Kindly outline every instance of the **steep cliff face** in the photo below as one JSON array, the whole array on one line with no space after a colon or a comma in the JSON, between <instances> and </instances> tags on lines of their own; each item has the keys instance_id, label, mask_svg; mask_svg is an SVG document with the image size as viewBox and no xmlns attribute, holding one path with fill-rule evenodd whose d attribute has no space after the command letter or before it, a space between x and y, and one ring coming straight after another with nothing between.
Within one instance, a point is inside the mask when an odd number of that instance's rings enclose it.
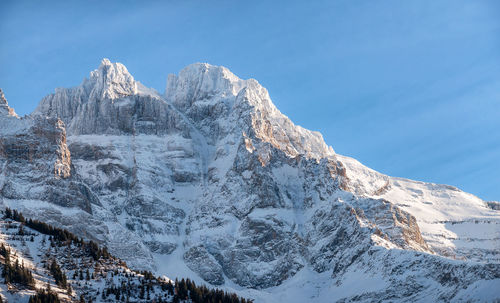
<instances>
[{"instance_id":1,"label":"steep cliff face","mask_svg":"<svg viewBox=\"0 0 500 303\"><path fill-rule=\"evenodd\" d=\"M76 207L90 213L92 212L91 204L98 203L98 199L91 192L87 186L71 176L71 157L66 143L64 125L60 120L52 118L42 119L28 119L27 121L21 121L31 125L24 130L13 135L0 138L0 155L2 162L0 189L3 198L17 200L40 200L66 207Z\"/></svg>"},{"instance_id":2,"label":"steep cliff face","mask_svg":"<svg viewBox=\"0 0 500 303\"><path fill-rule=\"evenodd\" d=\"M477 272L498 269L498 230L500 214L477 198L448 187L410 181L388 177L368 169L352 159L338 155L325 144L321 135L295 125L274 106L266 90L256 80L241 80L225 68L196 63L169 77L165 94L161 95L135 81L123 65L105 60L79 87L59 90L43 99L31 118L8 118L25 126L16 136L0 130L2 141L8 151L1 154L3 180L0 184L3 203L106 244L110 250L136 268L154 269L170 276L196 276L212 284L260 290L252 293L270 301L274 294L286 293L289 286L299 284L313 291L321 284L340 290L348 288L354 272L359 272L364 264L375 262L364 271L372 278L382 273L381 280L394 292L402 282L391 276L391 271L417 271L414 277L439 285L432 267L451 262L443 257L457 256L478 261ZM28 156L18 156L10 146L29 140L47 142L34 165ZM487 233L484 239L456 229L453 220L479 220ZM44 192L62 188L71 188L57 196L35 194L25 188L35 188ZM403 262L414 257L427 259L412 270ZM481 280L499 282L494 274L466 274ZM458 285L468 288L465 269L457 277ZM420 290L405 282L404 288L410 296ZM455 246L443 232L456 232ZM359 288L351 300L359 300L365 290ZM12 189L21 177L24 190ZM38 175L30 172L30 167L43 168ZM475 245L458 244L468 237ZM429 293L442 291L441 286L433 286ZM11 172L22 168L27 169L23 175ZM62 122L67 126L67 147ZM446 290L446 298L452 298L454 292ZM36 131L46 124L52 129ZM459 268L470 266L465 260ZM165 263L178 265L166 268Z\"/></svg>"}]
</instances>

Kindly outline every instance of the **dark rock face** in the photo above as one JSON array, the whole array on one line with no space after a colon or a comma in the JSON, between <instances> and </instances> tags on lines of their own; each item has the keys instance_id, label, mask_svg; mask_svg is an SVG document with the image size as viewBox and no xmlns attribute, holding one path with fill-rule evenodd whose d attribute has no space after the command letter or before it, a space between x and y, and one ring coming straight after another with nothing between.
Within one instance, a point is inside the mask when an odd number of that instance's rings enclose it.
<instances>
[{"instance_id":1,"label":"dark rock face","mask_svg":"<svg viewBox=\"0 0 500 303\"><path fill-rule=\"evenodd\" d=\"M224 284L223 272L222 268L212 255L208 253L206 249L202 246L198 246L196 247L192 247L184 253L183 257L187 265L194 270L199 273L204 280L214 285L220 285Z\"/></svg>"},{"instance_id":2,"label":"dark rock face","mask_svg":"<svg viewBox=\"0 0 500 303\"><path fill-rule=\"evenodd\" d=\"M486 202L488 207L494 210L500 210L500 202L494 201L488 201L490 202Z\"/></svg>"}]
</instances>

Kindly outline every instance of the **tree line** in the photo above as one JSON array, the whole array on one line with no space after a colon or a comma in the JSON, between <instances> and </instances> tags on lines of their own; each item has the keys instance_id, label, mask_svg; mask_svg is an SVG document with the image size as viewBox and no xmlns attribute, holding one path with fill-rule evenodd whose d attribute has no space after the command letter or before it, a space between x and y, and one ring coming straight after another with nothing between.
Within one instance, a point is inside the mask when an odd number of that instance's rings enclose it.
<instances>
[{"instance_id":1,"label":"tree line","mask_svg":"<svg viewBox=\"0 0 500 303\"><path fill-rule=\"evenodd\" d=\"M2 243L0 246L0 254L4 259L3 269L2 274L5 284L14 283L20 284L28 288L34 289L35 282L31 271L27 268L25 268L24 263L20 264L18 258L12 265L10 254L10 248L8 248Z\"/></svg>"},{"instance_id":2,"label":"tree line","mask_svg":"<svg viewBox=\"0 0 500 303\"><path fill-rule=\"evenodd\" d=\"M252 303L250 299L241 298L236 294L217 289L211 289L203 285L199 286L189 279L184 279L172 281L166 281L155 276L149 271L134 271L131 276L140 280L140 284L130 283L122 283L122 285L112 285L101 290L102 301L121 301L125 302L134 297L141 301L150 302L154 301L158 303L169 302L179 303L189 301L195 303ZM87 242L66 230L55 227L38 220L26 219L19 211L6 208L4 217L18 222L43 234L48 235L60 244L74 244L80 246L96 261L100 259L116 259L109 253L105 247L101 248L93 241ZM3 272L9 272L9 280L23 281L28 285L35 285L31 272L23 267L16 266ZM52 260L47 266L57 285L64 289L70 288L67 278L56 260ZM38 290L36 294L30 297L29 303L59 303L59 297L48 288ZM2 244L0 248L0 253L5 259L9 258L10 250ZM83 270L74 270L73 280L78 274L80 281L84 279ZM85 273L85 280L94 279L94 273L90 276L88 267ZM85 302L83 295L79 302ZM161 292L155 294L155 288ZM119 272L115 268L115 276ZM120 260L119 264L126 265ZM130 275L125 273L126 278ZM10 261L5 263L10 264Z\"/></svg>"},{"instance_id":3,"label":"tree line","mask_svg":"<svg viewBox=\"0 0 500 303\"><path fill-rule=\"evenodd\" d=\"M101 258L106 259L112 258L106 247L101 247L96 243L92 241L87 242L65 229L54 227L44 222L37 220L30 219L26 220L26 219L21 213L16 210L13 210L9 208L6 208L4 218L13 220L21 223L43 234L51 236L56 240L63 242L70 243L81 246L88 252L93 259L97 261Z\"/></svg>"},{"instance_id":4,"label":"tree line","mask_svg":"<svg viewBox=\"0 0 500 303\"><path fill-rule=\"evenodd\" d=\"M39 289L35 295L30 296L28 303L60 303L60 301L56 293L53 292L49 290L43 289Z\"/></svg>"}]
</instances>

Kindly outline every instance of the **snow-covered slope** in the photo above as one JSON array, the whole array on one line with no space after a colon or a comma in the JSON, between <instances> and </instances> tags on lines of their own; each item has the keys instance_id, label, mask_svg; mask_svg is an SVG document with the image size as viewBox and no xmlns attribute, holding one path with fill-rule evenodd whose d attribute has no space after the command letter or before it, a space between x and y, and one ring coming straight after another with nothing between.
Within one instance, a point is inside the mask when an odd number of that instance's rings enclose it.
<instances>
[{"instance_id":1,"label":"snow-covered slope","mask_svg":"<svg viewBox=\"0 0 500 303\"><path fill-rule=\"evenodd\" d=\"M42 293L49 293L60 300L51 302L134 302L138 303L161 302L208 302L207 298L215 297L216 291L201 285L195 286L183 277L173 280L166 277L156 277L150 272L140 272L131 270L123 261L113 256L93 243L83 241L79 238L61 229L57 230L43 222L34 222L8 209L0 212L0 270L2 278L0 282L0 297L3 302L31 302L30 297ZM219 294L219 298L227 297L236 299L230 302L248 302L232 293ZM190 290L188 294L182 294L179 290L185 287ZM48 302L43 300L33 302Z\"/></svg>"},{"instance_id":2,"label":"snow-covered slope","mask_svg":"<svg viewBox=\"0 0 500 303\"><path fill-rule=\"evenodd\" d=\"M385 199L411 214L415 217L426 242L435 252L441 255L456 259L472 260L480 262L489 262L500 263L500 221L499 212L484 201L473 195L462 191L452 186L422 182L399 178L385 176L368 168L351 158L340 156L341 161L347 168L347 174L351 181L353 190L366 196Z\"/></svg>"},{"instance_id":3,"label":"snow-covered slope","mask_svg":"<svg viewBox=\"0 0 500 303\"><path fill-rule=\"evenodd\" d=\"M451 187L388 177L365 167L355 160L335 154L319 134L295 125L273 105L266 90L255 79L241 80L225 68L197 63L168 78L166 92L162 95L136 82L123 65L105 60L78 88L60 89L43 99L34 113L27 118L8 117L26 127L21 131L27 142L35 142L47 132L28 125L40 125L41 121L57 121L58 128L66 125L67 142L61 138L43 145L44 157L19 157L13 150L20 137L7 131L0 131L0 162L0 193L4 204L107 245L112 252L137 268L151 269L170 276L185 275L236 291L261 301L280 301L281 295L297 293L290 289L301 287L303 295L290 296L290 301L302 302L309 298L329 302L330 298L371 301L375 298L394 299L439 297L445 300L460 298L497 298L494 294L484 295L475 290L499 284L499 235L500 213L476 197ZM61 195L53 196L45 194L59 188L67 188ZM53 172L58 163L65 163L63 175ZM357 282L367 287L352 287ZM25 174L13 173L22 168Z\"/></svg>"}]
</instances>

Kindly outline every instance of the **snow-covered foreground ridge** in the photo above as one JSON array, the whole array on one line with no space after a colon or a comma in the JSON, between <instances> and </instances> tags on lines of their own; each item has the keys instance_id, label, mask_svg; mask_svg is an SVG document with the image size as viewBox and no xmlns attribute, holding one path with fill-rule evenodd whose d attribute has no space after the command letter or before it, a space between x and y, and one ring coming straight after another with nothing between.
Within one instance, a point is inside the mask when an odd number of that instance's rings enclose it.
<instances>
[{"instance_id":1,"label":"snow-covered foreground ridge","mask_svg":"<svg viewBox=\"0 0 500 303\"><path fill-rule=\"evenodd\" d=\"M295 125L274 106L266 90L256 80L241 80L225 68L197 63L184 68L179 75L169 75L165 94L160 94L136 81L122 64L106 60L78 87L57 90L43 99L33 114L19 119L3 97L0 101L0 195L3 204L51 224L61 226L79 235L106 244L109 250L135 268L151 269L170 277L185 276L229 289L262 302L287 300L293 302L367 301L492 300L500 298L496 291L500 285L500 214L498 203L485 201L452 187L389 177L367 168L353 159L338 155L326 144L320 134Z\"/></svg>"},{"instance_id":2,"label":"snow-covered foreground ridge","mask_svg":"<svg viewBox=\"0 0 500 303\"><path fill-rule=\"evenodd\" d=\"M1 302L31 303L36 302L90 302L103 303L107 302L164 303L182 303L219 302L244 303L251 302L234 294L208 288L203 285L195 285L188 279L171 280L166 277L155 277L151 272L130 270L125 263L94 243L87 242L63 229L55 228L42 222L24 218L22 214L7 209L0 211L0 269L2 276L0 283L0 294ZM37 300L33 296L41 293L48 294L59 299L47 300Z\"/></svg>"}]
</instances>

